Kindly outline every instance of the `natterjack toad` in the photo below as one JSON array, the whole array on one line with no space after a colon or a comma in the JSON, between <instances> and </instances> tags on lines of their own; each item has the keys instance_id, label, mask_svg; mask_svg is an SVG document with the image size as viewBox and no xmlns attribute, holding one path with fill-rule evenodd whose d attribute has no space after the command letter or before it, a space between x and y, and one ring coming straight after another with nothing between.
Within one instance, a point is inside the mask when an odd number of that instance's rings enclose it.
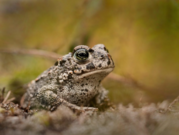
<instances>
[{"instance_id":1,"label":"natterjack toad","mask_svg":"<svg viewBox=\"0 0 179 135\"><path fill-rule=\"evenodd\" d=\"M93 110L97 109L90 104L93 99L93 104L102 104L107 96L107 92L100 84L103 78L109 74L114 68L114 63L108 51L103 44L98 44L93 47L94 48L90 48L84 45L80 45L74 48L73 52L68 54L57 60L54 66L45 71L36 79L31 82L28 86L27 92L25 94L22 99L22 106L26 107L30 105L30 108L39 107L47 108L51 110L55 109L57 107L62 104L72 109L77 110Z\"/></svg>"}]
</instances>

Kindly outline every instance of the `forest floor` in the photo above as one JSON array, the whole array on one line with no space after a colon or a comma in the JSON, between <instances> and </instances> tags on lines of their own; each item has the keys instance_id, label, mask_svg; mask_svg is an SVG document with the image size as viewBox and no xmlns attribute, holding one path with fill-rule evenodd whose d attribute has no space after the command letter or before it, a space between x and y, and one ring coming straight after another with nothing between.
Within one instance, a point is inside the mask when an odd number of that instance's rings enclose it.
<instances>
[{"instance_id":1,"label":"forest floor","mask_svg":"<svg viewBox=\"0 0 179 135\"><path fill-rule=\"evenodd\" d=\"M5 96L4 89L1 90L0 103L0 133L4 135L33 135L55 135L59 134L66 135L101 135L99 134L108 135L162 135L178 135L179 129L179 124L178 117L179 119L179 114L177 110L171 110L167 109L170 104L166 101L159 104L152 104L144 106L139 108L134 108L132 105L124 106L120 104L118 106L117 104L115 109L110 109L103 112L97 112L91 115L84 112L78 115L68 108L64 106L59 106L56 110L52 112L43 110L36 112L26 109L20 107L19 105L12 102L13 98L9 99L10 91Z\"/></svg>"}]
</instances>

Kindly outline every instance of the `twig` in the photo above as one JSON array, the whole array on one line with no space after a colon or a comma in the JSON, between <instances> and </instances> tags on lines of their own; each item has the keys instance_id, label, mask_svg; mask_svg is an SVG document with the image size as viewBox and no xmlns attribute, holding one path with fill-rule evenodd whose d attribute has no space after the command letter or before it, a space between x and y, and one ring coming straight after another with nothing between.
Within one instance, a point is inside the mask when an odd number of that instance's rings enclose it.
<instances>
[{"instance_id":1,"label":"twig","mask_svg":"<svg viewBox=\"0 0 179 135\"><path fill-rule=\"evenodd\" d=\"M137 82L137 81L130 77L126 77L122 76L119 75L114 73L110 73L108 76L108 78L109 78L118 82L122 83L131 87L135 87L143 89L145 87Z\"/></svg>"},{"instance_id":2,"label":"twig","mask_svg":"<svg viewBox=\"0 0 179 135\"><path fill-rule=\"evenodd\" d=\"M0 89L1 92L0 97L0 104L4 99L5 87L3 87L2 90Z\"/></svg>"},{"instance_id":3,"label":"twig","mask_svg":"<svg viewBox=\"0 0 179 135\"><path fill-rule=\"evenodd\" d=\"M8 103L12 101L15 100L15 97L13 97L9 99L5 102Z\"/></svg>"},{"instance_id":4,"label":"twig","mask_svg":"<svg viewBox=\"0 0 179 135\"><path fill-rule=\"evenodd\" d=\"M108 76L108 78L109 78L116 81L129 85L131 85L132 86L137 84L136 81L130 78L127 78L123 76L118 75L114 73L110 73Z\"/></svg>"},{"instance_id":5,"label":"twig","mask_svg":"<svg viewBox=\"0 0 179 135\"><path fill-rule=\"evenodd\" d=\"M2 90L2 97L4 97L5 89L5 87L3 87Z\"/></svg>"},{"instance_id":6,"label":"twig","mask_svg":"<svg viewBox=\"0 0 179 135\"><path fill-rule=\"evenodd\" d=\"M23 49L2 49L1 48L0 53L4 53L17 54L32 55L38 56L45 57L49 59L54 59L52 60L56 59L55 60L60 57L62 56L56 53L50 52L49 52L42 50L28 49L29 50Z\"/></svg>"},{"instance_id":7,"label":"twig","mask_svg":"<svg viewBox=\"0 0 179 135\"><path fill-rule=\"evenodd\" d=\"M39 56L55 60L59 58L60 57L62 56L56 53L40 50L30 49L32 50L20 49L2 49L4 50L0 50L0 53L5 53L16 54L31 55ZM129 77L126 77L118 75L114 73L112 73L108 75L107 78L109 78L123 84L125 84L131 87L134 87L139 88L144 90L144 89L149 91L151 90L147 90L149 89L145 87L141 84L140 84L135 80Z\"/></svg>"},{"instance_id":8,"label":"twig","mask_svg":"<svg viewBox=\"0 0 179 135\"><path fill-rule=\"evenodd\" d=\"M9 97L11 93L11 91L8 91L8 92L5 98L2 103L5 103Z\"/></svg>"},{"instance_id":9,"label":"twig","mask_svg":"<svg viewBox=\"0 0 179 135\"><path fill-rule=\"evenodd\" d=\"M134 79L129 76L125 77L127 76L121 76L117 74L113 73L111 73L106 77L108 78L118 82L126 85L133 88L137 88L144 91L152 94L153 92L157 93L155 92L158 91L145 86L142 84L138 82Z\"/></svg>"},{"instance_id":10,"label":"twig","mask_svg":"<svg viewBox=\"0 0 179 135\"><path fill-rule=\"evenodd\" d=\"M179 110L173 110L175 109L179 109L179 108L175 108L178 106L179 99L179 95L177 98L172 101L169 105L167 109L168 111L172 112L176 111L174 112L178 112Z\"/></svg>"}]
</instances>

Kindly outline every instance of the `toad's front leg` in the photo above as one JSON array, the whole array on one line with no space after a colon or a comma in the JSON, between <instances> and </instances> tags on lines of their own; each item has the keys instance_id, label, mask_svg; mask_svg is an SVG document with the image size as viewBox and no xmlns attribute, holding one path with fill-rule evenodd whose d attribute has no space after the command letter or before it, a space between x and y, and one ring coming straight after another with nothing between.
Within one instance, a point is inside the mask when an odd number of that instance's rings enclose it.
<instances>
[{"instance_id":1,"label":"toad's front leg","mask_svg":"<svg viewBox=\"0 0 179 135\"><path fill-rule=\"evenodd\" d=\"M84 112L88 111L95 112L99 110L97 108L89 107L80 107L65 100L57 96L57 91L58 87L53 86L49 85L50 86L45 86L40 89L36 95L36 102L33 102L39 106L40 105L42 107L47 109L51 111L55 110L58 106L62 105L66 106L72 110L76 112Z\"/></svg>"}]
</instances>

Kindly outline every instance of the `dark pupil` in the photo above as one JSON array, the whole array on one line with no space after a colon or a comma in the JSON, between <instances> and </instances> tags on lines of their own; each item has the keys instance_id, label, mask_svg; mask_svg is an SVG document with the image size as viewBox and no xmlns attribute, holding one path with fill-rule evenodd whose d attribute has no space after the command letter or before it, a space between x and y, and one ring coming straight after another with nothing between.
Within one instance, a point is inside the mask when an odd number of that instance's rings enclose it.
<instances>
[{"instance_id":1,"label":"dark pupil","mask_svg":"<svg viewBox=\"0 0 179 135\"><path fill-rule=\"evenodd\" d=\"M77 50L76 54L76 58L79 60L86 60L87 59L89 55L87 51L88 50L82 49L78 50Z\"/></svg>"}]
</instances>

